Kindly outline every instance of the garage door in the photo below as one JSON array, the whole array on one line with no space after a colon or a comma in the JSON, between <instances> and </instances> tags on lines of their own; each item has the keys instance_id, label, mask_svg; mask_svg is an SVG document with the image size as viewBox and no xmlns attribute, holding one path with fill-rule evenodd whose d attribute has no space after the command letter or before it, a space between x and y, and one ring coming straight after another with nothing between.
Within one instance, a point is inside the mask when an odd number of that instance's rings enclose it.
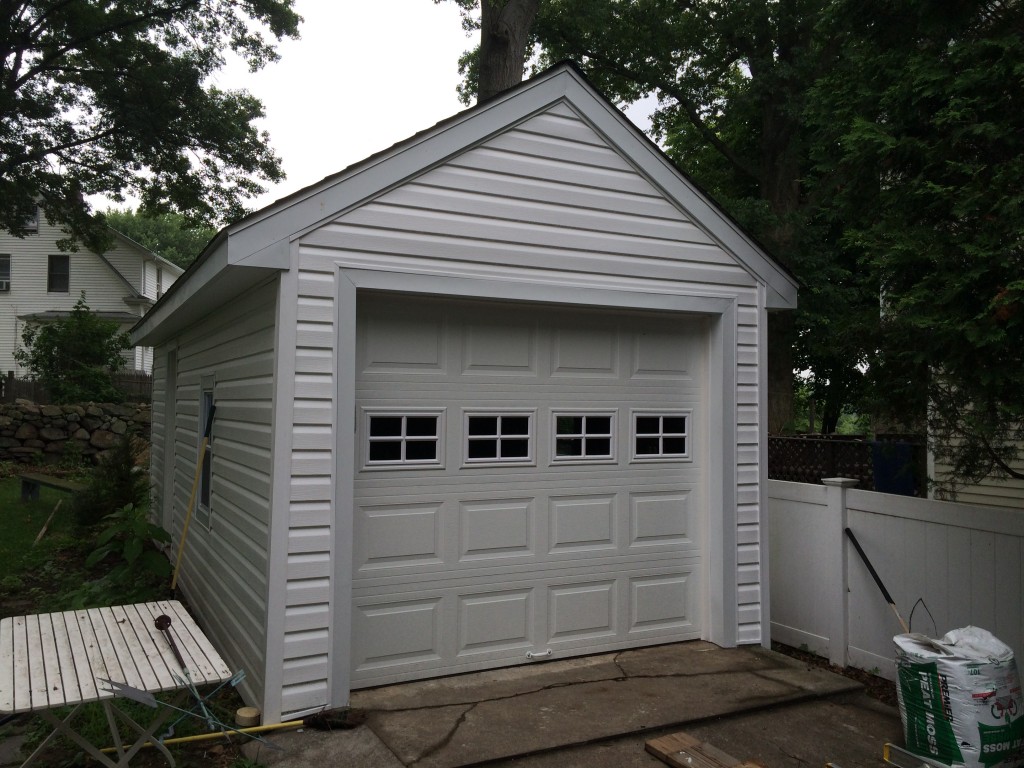
<instances>
[{"instance_id":1,"label":"garage door","mask_svg":"<svg viewBox=\"0 0 1024 768\"><path fill-rule=\"evenodd\" d=\"M357 412L354 543L353 680L354 687L700 637L702 609L701 566L704 517L706 327L701 320L677 316L622 314L601 310L362 295L357 330Z\"/></svg>"}]
</instances>

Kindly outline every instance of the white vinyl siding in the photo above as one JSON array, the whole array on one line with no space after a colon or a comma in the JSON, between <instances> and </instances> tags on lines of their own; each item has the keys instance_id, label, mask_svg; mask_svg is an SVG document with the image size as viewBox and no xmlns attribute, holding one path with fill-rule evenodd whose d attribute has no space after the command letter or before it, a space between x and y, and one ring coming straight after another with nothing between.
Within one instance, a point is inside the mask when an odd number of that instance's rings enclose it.
<instances>
[{"instance_id":1,"label":"white vinyl siding","mask_svg":"<svg viewBox=\"0 0 1024 768\"><path fill-rule=\"evenodd\" d=\"M175 425L163 424L166 405L154 412L153 466L163 468L167 429L173 431L173 514L162 511L161 518L171 520L173 548L176 552L195 475L198 449L202 439L201 392L212 376L216 410L213 428L217 447L211 463L211 508L215 510L212 527L191 524L178 580L200 622L231 666L247 673L243 688L249 701L260 701L263 690L271 481L272 469L271 435L276 307L276 280L227 305L187 329L176 340ZM157 392L163 389L167 349L162 347L156 351L160 364L153 382ZM160 483L153 489L156 499L167 498Z\"/></svg>"},{"instance_id":2,"label":"white vinyl siding","mask_svg":"<svg viewBox=\"0 0 1024 768\"><path fill-rule=\"evenodd\" d=\"M764 297L750 273L630 165L568 105L558 105L485 144L464 152L301 236L298 251L297 331L295 421L291 478L290 531L282 712L306 711L323 703L329 696L333 526L335 453L330 438L339 414L334 400L338 385L331 375L338 350L339 269L395 271L430 277L497 280L698 297L733 297L737 307L722 335L736 345L724 351L731 369L723 377L734 388L736 429L732 433L736 485L723 496L737 527L726 538L735 549L723 558L736 573L731 588L739 603L727 608L724 633L743 643L762 643L759 475L761 471L759 413ZM580 145L570 163L564 157L577 141ZM334 692L334 705L345 703L344 692Z\"/></svg>"},{"instance_id":3,"label":"white vinyl siding","mask_svg":"<svg viewBox=\"0 0 1024 768\"><path fill-rule=\"evenodd\" d=\"M20 375L24 371L15 364L13 353L20 345L25 323L18 317L49 311L69 312L84 292L86 302L92 311L126 313L141 317L144 307L124 301L142 290L143 264L152 262L152 256L115 237L110 249L102 258L86 250L62 254L56 244L66 234L40 217L38 232L20 239L0 231L0 253L10 255L10 290L0 302L0 374L12 369ZM59 293L48 292L48 264L50 255L67 255L69 271L68 291ZM138 353L127 355L130 367L149 371L152 364L152 350L145 349ZM165 283L169 284L182 272L175 267L165 267ZM126 323L123 329L127 331L131 323Z\"/></svg>"}]
</instances>

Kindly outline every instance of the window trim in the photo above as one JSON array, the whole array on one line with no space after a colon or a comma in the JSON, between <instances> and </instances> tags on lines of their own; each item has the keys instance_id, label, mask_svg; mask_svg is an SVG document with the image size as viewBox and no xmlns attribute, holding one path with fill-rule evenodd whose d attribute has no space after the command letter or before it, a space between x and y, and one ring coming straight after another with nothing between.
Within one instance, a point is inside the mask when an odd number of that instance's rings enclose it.
<instances>
[{"instance_id":1,"label":"window trim","mask_svg":"<svg viewBox=\"0 0 1024 768\"><path fill-rule=\"evenodd\" d=\"M476 467L536 466L535 438L537 419L537 408L462 408L462 466L467 468ZM504 457L470 458L469 446L470 442L470 419L475 417L496 418L500 421L497 434L492 437L497 440L499 452L502 439L521 439L523 435L501 435L500 422L503 417L526 417L528 421L526 438L528 447L527 457ZM473 438L482 439L478 435ZM491 435L485 439L491 439Z\"/></svg>"},{"instance_id":2,"label":"window trim","mask_svg":"<svg viewBox=\"0 0 1024 768\"><path fill-rule=\"evenodd\" d=\"M212 530L213 494L213 477L214 443L215 437L213 429L214 425L210 425L210 436L199 474L199 483L196 491L195 522L208 531ZM198 402L199 413L197 423L197 452L201 449L207 424L206 422L211 406L216 404L215 391L215 381L212 376L203 376L201 383Z\"/></svg>"},{"instance_id":3,"label":"window trim","mask_svg":"<svg viewBox=\"0 0 1024 768\"><path fill-rule=\"evenodd\" d=\"M69 294L71 281L70 258L69 254L48 254L47 271L47 293L58 294ZM66 278L66 287L62 290L58 290L53 287L55 273L54 267L54 259L63 259L67 267L66 272L61 275Z\"/></svg>"},{"instance_id":4,"label":"window trim","mask_svg":"<svg viewBox=\"0 0 1024 768\"><path fill-rule=\"evenodd\" d=\"M0 293L9 293L11 289L12 275L12 259L11 254L0 254L0 265L6 263L6 269L0 268Z\"/></svg>"},{"instance_id":5,"label":"window trim","mask_svg":"<svg viewBox=\"0 0 1024 768\"><path fill-rule=\"evenodd\" d=\"M585 408L559 408L550 410L551 420L551 426L550 463L559 465L582 464L615 464L618 460L617 456L618 438L617 423L618 409L596 408L591 409ZM585 418L594 417L610 417L609 433L587 435L586 426L580 435L574 434L570 437L581 437L584 441L589 438L607 438L609 442L609 454L597 456L589 456L585 454L574 456L559 456L557 452L557 442L559 438L566 436L558 434L558 417L581 417Z\"/></svg>"},{"instance_id":6,"label":"window trim","mask_svg":"<svg viewBox=\"0 0 1024 768\"><path fill-rule=\"evenodd\" d=\"M679 409L635 408L630 411L630 449L631 463L648 463L692 461L692 420L693 408ZM637 454L637 426L638 418L653 417L666 418L683 417L685 421L685 429L684 433L665 432L663 425L657 434L660 439L668 436L682 436L685 440L686 451L682 453Z\"/></svg>"},{"instance_id":7,"label":"window trim","mask_svg":"<svg viewBox=\"0 0 1024 768\"><path fill-rule=\"evenodd\" d=\"M444 469L445 462L446 407L415 407L405 408L363 407L361 419L362 431L360 436L362 459L362 471L383 471L430 469ZM373 441L370 434L370 425L372 417L403 417L402 435L398 436L403 445L403 455L406 438L405 418L421 416L435 416L437 420L437 429L435 439L437 448L434 460L411 460L403 459L396 461L370 461L370 446Z\"/></svg>"}]
</instances>

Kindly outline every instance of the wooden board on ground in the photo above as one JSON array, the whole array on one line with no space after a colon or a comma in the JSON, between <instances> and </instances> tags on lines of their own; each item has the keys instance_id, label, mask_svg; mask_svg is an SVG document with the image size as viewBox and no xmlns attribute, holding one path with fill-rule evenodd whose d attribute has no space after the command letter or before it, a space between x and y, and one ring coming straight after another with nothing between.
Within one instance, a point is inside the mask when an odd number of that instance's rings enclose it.
<instances>
[{"instance_id":1,"label":"wooden board on ground","mask_svg":"<svg viewBox=\"0 0 1024 768\"><path fill-rule=\"evenodd\" d=\"M700 741L684 732L678 732L647 741L645 747L646 751L673 768L764 768L760 764L752 762L742 762L711 745Z\"/></svg>"}]
</instances>

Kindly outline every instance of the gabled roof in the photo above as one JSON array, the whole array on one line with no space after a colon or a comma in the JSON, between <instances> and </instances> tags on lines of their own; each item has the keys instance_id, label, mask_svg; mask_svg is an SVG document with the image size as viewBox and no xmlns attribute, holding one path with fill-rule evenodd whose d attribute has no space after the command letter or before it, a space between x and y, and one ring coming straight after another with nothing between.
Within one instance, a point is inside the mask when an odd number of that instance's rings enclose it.
<instances>
[{"instance_id":1,"label":"gabled roof","mask_svg":"<svg viewBox=\"0 0 1024 768\"><path fill-rule=\"evenodd\" d=\"M164 325L176 310L222 293L230 285L238 290L261 279L269 271L289 269L291 265L291 241L417 175L562 102L567 102L665 196L694 220L766 288L769 308L790 309L796 306L797 281L777 263L656 146L570 64L559 64L486 102L466 110L383 151L288 196L226 227L133 331L133 339L152 343L169 330ZM237 272L238 267L256 268L246 279L221 280L223 271Z\"/></svg>"}]
</instances>

